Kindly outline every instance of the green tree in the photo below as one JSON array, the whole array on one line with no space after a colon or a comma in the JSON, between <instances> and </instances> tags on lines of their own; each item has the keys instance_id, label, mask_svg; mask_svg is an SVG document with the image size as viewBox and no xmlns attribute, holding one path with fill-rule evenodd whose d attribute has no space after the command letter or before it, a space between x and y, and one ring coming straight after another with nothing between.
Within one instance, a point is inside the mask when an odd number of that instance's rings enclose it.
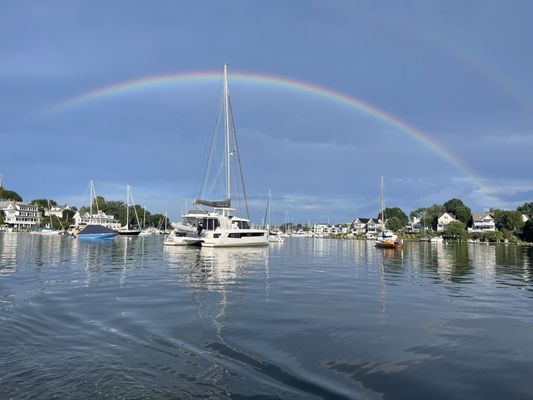
<instances>
[{"instance_id":1,"label":"green tree","mask_svg":"<svg viewBox=\"0 0 533 400\"><path fill-rule=\"evenodd\" d=\"M521 206L517 208L517 212L518 210L521 214L525 214L530 219L532 219L533 217L533 202L526 202Z\"/></svg>"},{"instance_id":2,"label":"green tree","mask_svg":"<svg viewBox=\"0 0 533 400\"><path fill-rule=\"evenodd\" d=\"M504 232L504 231L515 232L519 230L524 224L522 220L522 213L519 211L511 211L507 210L491 209L490 212L493 217L495 221L496 226L498 230Z\"/></svg>"},{"instance_id":3,"label":"green tree","mask_svg":"<svg viewBox=\"0 0 533 400\"><path fill-rule=\"evenodd\" d=\"M454 198L444 203L443 205L447 213L455 214L456 219L462 222L466 225L471 221L472 216L471 209L469 208L459 199Z\"/></svg>"},{"instance_id":4,"label":"green tree","mask_svg":"<svg viewBox=\"0 0 533 400\"><path fill-rule=\"evenodd\" d=\"M409 223L407 215L398 207L394 207L392 208L385 208L384 211L384 215L385 221L390 220L388 219L396 218L399 222L401 225L400 224L400 228L405 226ZM381 219L381 213L380 212L376 218Z\"/></svg>"},{"instance_id":5,"label":"green tree","mask_svg":"<svg viewBox=\"0 0 533 400\"><path fill-rule=\"evenodd\" d=\"M411 213L411 215L414 215L421 219L421 223L425 229L429 229L431 228L436 230L438 217L439 217L446 211L443 205L434 204L433 206L419 208Z\"/></svg>"},{"instance_id":6,"label":"green tree","mask_svg":"<svg viewBox=\"0 0 533 400\"><path fill-rule=\"evenodd\" d=\"M533 242L533 219L529 219L525 224L522 230L521 237L522 240L529 242Z\"/></svg>"},{"instance_id":7,"label":"green tree","mask_svg":"<svg viewBox=\"0 0 533 400\"><path fill-rule=\"evenodd\" d=\"M47 210L49 207L49 201L51 206L56 206L57 204L57 202L53 200L47 199L35 199L30 202L30 203L36 205L38 205L40 209L45 210Z\"/></svg>"},{"instance_id":8,"label":"green tree","mask_svg":"<svg viewBox=\"0 0 533 400\"><path fill-rule=\"evenodd\" d=\"M402 229L406 224L401 221L397 216L394 216L386 220L386 228L393 231L398 231Z\"/></svg>"},{"instance_id":9,"label":"green tree","mask_svg":"<svg viewBox=\"0 0 533 400\"><path fill-rule=\"evenodd\" d=\"M22 202L23 201L21 197L16 192L4 189L3 187L0 187L0 199L11 200Z\"/></svg>"},{"instance_id":10,"label":"green tree","mask_svg":"<svg viewBox=\"0 0 533 400\"><path fill-rule=\"evenodd\" d=\"M3 225L4 223L4 214L1 210L0 212L0 225Z\"/></svg>"},{"instance_id":11,"label":"green tree","mask_svg":"<svg viewBox=\"0 0 533 400\"><path fill-rule=\"evenodd\" d=\"M468 234L466 230L466 224L461 221L457 220L448 224L443 234L443 238L453 239L457 239L462 241L468 239Z\"/></svg>"},{"instance_id":12,"label":"green tree","mask_svg":"<svg viewBox=\"0 0 533 400\"><path fill-rule=\"evenodd\" d=\"M503 240L504 238L503 232L495 231L493 232L485 232L483 235L483 239L484 241L493 242L499 242Z\"/></svg>"}]
</instances>

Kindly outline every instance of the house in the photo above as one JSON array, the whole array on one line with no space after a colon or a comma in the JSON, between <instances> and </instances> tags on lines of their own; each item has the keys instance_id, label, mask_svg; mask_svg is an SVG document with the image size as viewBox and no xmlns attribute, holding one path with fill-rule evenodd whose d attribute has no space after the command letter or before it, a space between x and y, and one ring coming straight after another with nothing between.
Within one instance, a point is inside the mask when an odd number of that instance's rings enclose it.
<instances>
[{"instance_id":1,"label":"house","mask_svg":"<svg viewBox=\"0 0 533 400\"><path fill-rule=\"evenodd\" d=\"M315 237L324 237L330 234L330 229L329 224L321 223L315 223L312 228L312 231Z\"/></svg>"},{"instance_id":2,"label":"house","mask_svg":"<svg viewBox=\"0 0 533 400\"><path fill-rule=\"evenodd\" d=\"M81 214L78 210L73 218L76 226L86 225L93 225L98 224L107 227L111 229L119 229L121 226L120 222L111 215L106 215L103 211L99 211L95 214L91 214L87 212Z\"/></svg>"},{"instance_id":3,"label":"house","mask_svg":"<svg viewBox=\"0 0 533 400\"><path fill-rule=\"evenodd\" d=\"M489 212L483 212L481 213L473 213L472 215L473 223L471 228L467 228L469 232L483 232L496 231L496 227L494 219Z\"/></svg>"},{"instance_id":4,"label":"house","mask_svg":"<svg viewBox=\"0 0 533 400\"><path fill-rule=\"evenodd\" d=\"M437 223L437 231L440 232L444 231L449 223L450 223L457 220L456 219L454 215L449 213L444 213L438 218Z\"/></svg>"},{"instance_id":5,"label":"house","mask_svg":"<svg viewBox=\"0 0 533 400\"><path fill-rule=\"evenodd\" d=\"M18 229L22 228L28 229L41 223L41 216L37 205L9 200L4 200L0 202L0 209L4 214L4 224Z\"/></svg>"},{"instance_id":6,"label":"house","mask_svg":"<svg viewBox=\"0 0 533 400\"><path fill-rule=\"evenodd\" d=\"M66 205L60 206L62 205L58 205L54 206L51 206L50 209L45 209L44 214L45 216L49 216L51 215L55 216L59 218L63 218L63 211L67 210L71 210L70 206Z\"/></svg>"},{"instance_id":7,"label":"house","mask_svg":"<svg viewBox=\"0 0 533 400\"><path fill-rule=\"evenodd\" d=\"M378 230L383 230L383 225L380 220L376 219L368 218L356 218L352 223L352 227L353 233L358 234L366 234L370 236L375 235Z\"/></svg>"},{"instance_id":8,"label":"house","mask_svg":"<svg viewBox=\"0 0 533 400\"><path fill-rule=\"evenodd\" d=\"M522 222L524 222L524 223L528 221L529 219L529 218L526 214L522 214Z\"/></svg>"}]
</instances>

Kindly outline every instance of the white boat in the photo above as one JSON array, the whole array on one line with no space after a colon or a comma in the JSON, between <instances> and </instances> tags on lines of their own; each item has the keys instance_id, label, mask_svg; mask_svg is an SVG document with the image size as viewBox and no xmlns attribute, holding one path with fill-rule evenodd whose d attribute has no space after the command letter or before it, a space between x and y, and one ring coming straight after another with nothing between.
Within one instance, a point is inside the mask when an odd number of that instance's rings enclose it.
<instances>
[{"instance_id":1,"label":"white boat","mask_svg":"<svg viewBox=\"0 0 533 400\"><path fill-rule=\"evenodd\" d=\"M429 242L436 243L442 243L444 241L442 236L436 236L431 238L430 237Z\"/></svg>"},{"instance_id":2,"label":"white boat","mask_svg":"<svg viewBox=\"0 0 533 400\"><path fill-rule=\"evenodd\" d=\"M225 199L216 201L197 199L192 202L202 211L201 215L195 214L197 234L193 236L184 236L182 240L191 245L198 245L206 247L268 246L268 230L262 229L252 229L249 219L237 216L236 209L232 207L232 172L237 173L241 177L234 186L241 185L242 191L242 200L244 204L244 210L248 215L248 210L239 152L230 101L228 82L227 65L224 65L224 76L223 99L219 113L224 122L224 141L223 162L225 182L223 186ZM207 190L209 167L209 160L208 162L201 192ZM208 160L215 156L216 135L214 135ZM236 171L232 171L232 157L235 157L239 167ZM219 176L209 183L214 186L215 182L220 182ZM185 217L192 217L192 213L188 213ZM202 209L209 206L210 210Z\"/></svg>"},{"instance_id":3,"label":"white boat","mask_svg":"<svg viewBox=\"0 0 533 400\"><path fill-rule=\"evenodd\" d=\"M118 234L121 235L133 236L137 236L141 233L140 224L137 212L131 191L130 185L127 185L127 189L126 216L126 225L118 229ZM129 221L129 210L132 206L134 210L134 214L136 218L137 226L140 228L134 229L130 228ZM129 204L131 200L131 205Z\"/></svg>"}]
</instances>

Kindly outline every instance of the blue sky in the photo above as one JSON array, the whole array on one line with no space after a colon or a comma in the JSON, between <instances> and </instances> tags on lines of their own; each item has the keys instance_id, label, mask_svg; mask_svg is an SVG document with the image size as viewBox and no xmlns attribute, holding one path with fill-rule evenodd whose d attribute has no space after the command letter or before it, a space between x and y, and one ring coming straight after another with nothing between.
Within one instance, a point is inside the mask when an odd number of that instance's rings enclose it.
<instances>
[{"instance_id":1,"label":"blue sky","mask_svg":"<svg viewBox=\"0 0 533 400\"><path fill-rule=\"evenodd\" d=\"M5 186L20 193L26 199L49 198L79 206L88 201L88 180L94 179L98 194L108 199L124 199L126 183L131 185L137 203L177 219L185 200L198 196L208 142L215 122L220 85L212 82L166 85L99 98L48 112L53 106L84 93L128 81L169 74L197 71L222 71L223 63L229 63L231 94L253 221L261 220L269 188L273 197L273 223L282 223L287 214L292 222L344 221L376 215L379 208L379 179L385 177L385 205L410 210L459 197L476 212L492 207L513 208L533 199L533 76L533 3L528 1L208 1L46 1L13 2L0 0L0 168ZM472 173L466 173L444 156L386 120L323 97L283 87L231 81L231 71L273 75L342 93L409 124L463 163Z\"/></svg>"}]
</instances>

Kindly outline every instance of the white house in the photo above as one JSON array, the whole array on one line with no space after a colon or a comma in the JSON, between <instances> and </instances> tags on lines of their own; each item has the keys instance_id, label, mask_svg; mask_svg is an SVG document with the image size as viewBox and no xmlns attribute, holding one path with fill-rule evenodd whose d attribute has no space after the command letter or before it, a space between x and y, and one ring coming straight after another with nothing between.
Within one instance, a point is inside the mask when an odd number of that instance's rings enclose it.
<instances>
[{"instance_id":1,"label":"white house","mask_svg":"<svg viewBox=\"0 0 533 400\"><path fill-rule=\"evenodd\" d=\"M453 214L445 213L438 218L437 223L437 232L441 232L445 230L448 224L456 220L455 216Z\"/></svg>"},{"instance_id":2,"label":"white house","mask_svg":"<svg viewBox=\"0 0 533 400\"><path fill-rule=\"evenodd\" d=\"M59 218L63 218L63 211L67 210L71 210L70 206L66 205L60 206L62 205L58 205L54 206L51 206L50 209L45 209L44 214L45 216L49 216L51 215L55 216Z\"/></svg>"},{"instance_id":3,"label":"white house","mask_svg":"<svg viewBox=\"0 0 533 400\"><path fill-rule=\"evenodd\" d=\"M98 224L107 227L111 229L118 229L122 226L119 221L115 219L113 215L107 215L102 211L92 215L86 211L82 216L78 210L73 218L76 226L85 225L93 225Z\"/></svg>"},{"instance_id":4,"label":"white house","mask_svg":"<svg viewBox=\"0 0 533 400\"><path fill-rule=\"evenodd\" d=\"M322 237L326 236L330 234L330 228L329 224L321 223L315 223L312 228L312 231L315 237Z\"/></svg>"},{"instance_id":5,"label":"white house","mask_svg":"<svg viewBox=\"0 0 533 400\"><path fill-rule=\"evenodd\" d=\"M38 206L33 204L29 204L22 202L18 202L10 200L6 200L4 201L0 201L0 209L4 214L4 223L15 228L30 228L40 223L41 219L41 215L38 210Z\"/></svg>"},{"instance_id":6,"label":"white house","mask_svg":"<svg viewBox=\"0 0 533 400\"><path fill-rule=\"evenodd\" d=\"M472 213L473 223L472 227L467 230L470 232L481 232L496 231L496 227L494 219L489 212L483 212L481 213Z\"/></svg>"},{"instance_id":7,"label":"white house","mask_svg":"<svg viewBox=\"0 0 533 400\"><path fill-rule=\"evenodd\" d=\"M376 234L378 230L383 230L383 225L380 220L376 219L368 218L356 218L352 223L352 228L354 233L359 234L363 233L368 235L366 236L371 236Z\"/></svg>"}]
</instances>

